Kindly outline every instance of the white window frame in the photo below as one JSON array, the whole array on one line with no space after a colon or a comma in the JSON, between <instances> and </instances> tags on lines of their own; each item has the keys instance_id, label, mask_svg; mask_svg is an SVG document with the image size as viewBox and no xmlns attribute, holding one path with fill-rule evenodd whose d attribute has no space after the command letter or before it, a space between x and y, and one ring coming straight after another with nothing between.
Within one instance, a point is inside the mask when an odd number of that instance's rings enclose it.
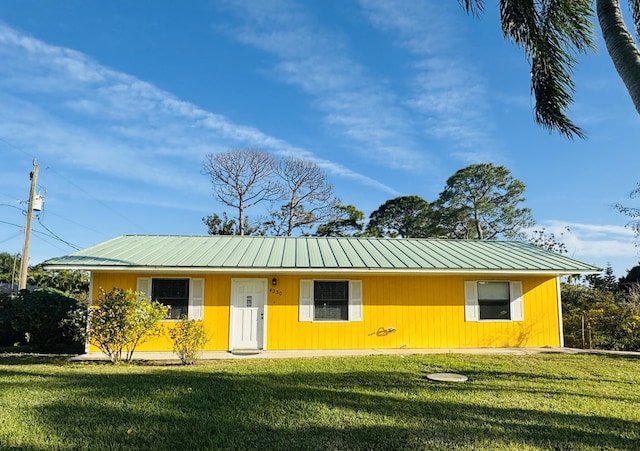
<instances>
[{"instance_id":1,"label":"white window frame","mask_svg":"<svg viewBox=\"0 0 640 451\"><path fill-rule=\"evenodd\" d=\"M300 279L300 286L299 311L299 322L306 322L330 323L334 322L343 323L363 321L362 294L362 280L330 279ZM314 281L333 282L348 282L349 286L348 313L348 320L315 320L314 315L315 311L314 304Z\"/></svg>"},{"instance_id":2,"label":"white window frame","mask_svg":"<svg viewBox=\"0 0 640 451\"><path fill-rule=\"evenodd\" d=\"M513 322L524 321L523 296L523 287L521 281L495 280L477 280L473 281L464 281L465 299L465 321L470 322ZM479 282L487 283L494 282L509 283L510 303L510 319L480 319L480 306L478 302L477 287Z\"/></svg>"},{"instance_id":3,"label":"white window frame","mask_svg":"<svg viewBox=\"0 0 640 451\"><path fill-rule=\"evenodd\" d=\"M153 279L189 279L188 318L190 320L203 320L204 314L204 278L178 277L139 277L137 280L137 286L136 291L143 293L151 299L152 283ZM179 321L176 319L168 319L165 321Z\"/></svg>"}]
</instances>

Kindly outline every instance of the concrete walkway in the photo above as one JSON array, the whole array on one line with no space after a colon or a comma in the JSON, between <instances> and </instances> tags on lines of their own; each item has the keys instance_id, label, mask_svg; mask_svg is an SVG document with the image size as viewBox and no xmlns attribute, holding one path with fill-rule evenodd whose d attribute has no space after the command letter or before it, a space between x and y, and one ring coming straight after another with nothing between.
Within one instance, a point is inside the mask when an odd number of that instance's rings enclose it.
<instances>
[{"instance_id":1,"label":"concrete walkway","mask_svg":"<svg viewBox=\"0 0 640 451\"><path fill-rule=\"evenodd\" d=\"M395 355L402 356L418 354L462 354L524 355L544 353L565 354L591 353L630 356L640 357L640 353L634 352L587 350L555 347L544 347L540 348L450 348L428 349L368 349L346 350L311 350L244 352L234 353L223 351L203 351L199 360L257 359L302 358L325 357L338 357L384 355ZM171 361L180 362L175 353L169 352L134 352L132 360L147 361ZM87 353L70 358L74 361L103 361L109 359L102 353Z\"/></svg>"}]
</instances>

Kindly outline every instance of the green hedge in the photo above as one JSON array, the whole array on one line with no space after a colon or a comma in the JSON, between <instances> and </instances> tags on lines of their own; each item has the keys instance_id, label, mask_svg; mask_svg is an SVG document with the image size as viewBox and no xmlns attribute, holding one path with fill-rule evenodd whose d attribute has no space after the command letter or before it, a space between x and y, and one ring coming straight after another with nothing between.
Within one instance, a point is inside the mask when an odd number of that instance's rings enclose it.
<instances>
[{"instance_id":1,"label":"green hedge","mask_svg":"<svg viewBox=\"0 0 640 451\"><path fill-rule=\"evenodd\" d=\"M48 352L60 350L81 349L83 345L75 339L69 324L72 313L85 309L84 305L77 300L55 289L46 288L33 291L22 290L15 298L5 294L0 295L0 346L7 347L19 345L26 346L35 351Z\"/></svg>"}]
</instances>

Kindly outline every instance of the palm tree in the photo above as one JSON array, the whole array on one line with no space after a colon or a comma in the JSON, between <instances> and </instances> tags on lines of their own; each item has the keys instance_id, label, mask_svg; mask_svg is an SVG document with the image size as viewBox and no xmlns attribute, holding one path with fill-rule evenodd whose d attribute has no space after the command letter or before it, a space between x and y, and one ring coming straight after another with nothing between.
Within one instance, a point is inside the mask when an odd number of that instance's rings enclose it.
<instances>
[{"instance_id":1,"label":"palm tree","mask_svg":"<svg viewBox=\"0 0 640 451\"><path fill-rule=\"evenodd\" d=\"M640 52L623 20L618 0L596 0L597 15L608 52L619 75L622 79L639 114L640 114ZM640 0L628 0L637 34L640 34Z\"/></svg>"},{"instance_id":2,"label":"palm tree","mask_svg":"<svg viewBox=\"0 0 640 451\"><path fill-rule=\"evenodd\" d=\"M531 65L531 88L536 102L534 109L536 122L551 131L557 131L568 138L585 137L584 132L566 116L566 111L573 100L575 85L571 77L577 60L575 55L595 50L595 44L591 19L594 13L594 0L500 0L499 5L503 34L523 49ZM596 12L609 55L628 90L636 109L640 114L640 53L623 20L619 0L595 0ZM484 0L458 0L468 13L475 15L484 10ZM640 34L640 0L628 0L636 30Z\"/></svg>"}]
</instances>

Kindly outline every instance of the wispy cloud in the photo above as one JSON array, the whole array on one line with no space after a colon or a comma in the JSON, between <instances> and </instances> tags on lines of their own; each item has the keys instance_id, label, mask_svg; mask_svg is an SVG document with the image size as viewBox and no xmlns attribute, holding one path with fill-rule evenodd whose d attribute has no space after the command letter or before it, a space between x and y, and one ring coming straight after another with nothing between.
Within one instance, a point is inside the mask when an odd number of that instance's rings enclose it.
<instances>
[{"instance_id":1,"label":"wispy cloud","mask_svg":"<svg viewBox=\"0 0 640 451\"><path fill-rule=\"evenodd\" d=\"M276 153L289 154L320 161L328 172L386 192L395 192L392 188L337 163L321 160L310 152L268 135L253 127L236 124L221 115L206 111L144 81L101 65L80 52L47 44L0 23L0 58L5 62L0 68L0 136L14 145L41 157L45 162L62 164L117 178L142 181L146 183L186 191L208 191L207 181L193 176L192 167L198 168L205 154L237 147L253 147Z\"/></svg>"},{"instance_id":2,"label":"wispy cloud","mask_svg":"<svg viewBox=\"0 0 640 451\"><path fill-rule=\"evenodd\" d=\"M323 29L304 11L299 3L284 1L267 1L258 3L250 1L234 1L227 4L229 9L235 12L240 25L227 31L229 36L241 42L258 48L274 56L277 60L270 73L284 82L298 87L315 99L314 103L324 115L325 121L331 128L352 140L354 149L361 149L362 154L388 167L409 170L419 170L429 166L432 158L419 146L412 130L412 116L395 93L368 74L368 70L349 55L347 38L335 30Z\"/></svg>"},{"instance_id":3,"label":"wispy cloud","mask_svg":"<svg viewBox=\"0 0 640 451\"><path fill-rule=\"evenodd\" d=\"M537 229L544 228L547 233L553 233L557 241L564 243L570 256L590 260L596 259L605 263L613 259L624 257L631 259L637 258L638 252L634 245L634 234L629 228L617 225L604 225L567 222L559 220L549 220L540 224Z\"/></svg>"},{"instance_id":4,"label":"wispy cloud","mask_svg":"<svg viewBox=\"0 0 640 451\"><path fill-rule=\"evenodd\" d=\"M417 2L409 0L360 0L366 16L374 26L392 36L398 46L414 56L413 79L410 83L412 93L405 103L416 115L427 135L451 143L463 160L469 160L465 153L473 149L474 156L478 148L485 149L492 147L492 140L488 131L494 127L485 117L488 109L484 84L471 62L458 56L460 52L454 49L464 46L458 40L458 31L452 27L455 22L450 16L448 6L438 2Z\"/></svg>"}]
</instances>

